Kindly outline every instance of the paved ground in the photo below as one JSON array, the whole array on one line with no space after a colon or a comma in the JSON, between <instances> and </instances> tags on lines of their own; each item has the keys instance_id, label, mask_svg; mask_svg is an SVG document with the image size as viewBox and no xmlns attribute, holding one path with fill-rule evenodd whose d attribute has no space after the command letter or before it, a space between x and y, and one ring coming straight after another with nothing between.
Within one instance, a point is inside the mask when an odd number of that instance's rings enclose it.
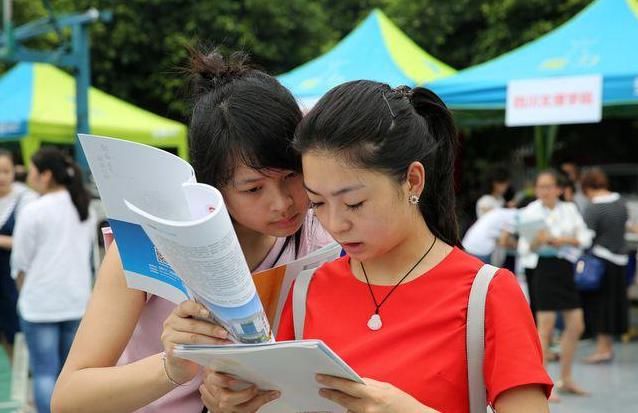
<instances>
[{"instance_id":1,"label":"paved ground","mask_svg":"<svg viewBox=\"0 0 638 413\"><path fill-rule=\"evenodd\" d=\"M591 413L598 412L621 413L633 413L638 412L638 341L627 344L617 343L615 359L612 363L596 365L587 365L576 361L574 368L574 376L579 384L591 392L591 396L583 397L564 395L560 395L561 402L551 405L551 413ZM578 357L581 358L591 352L593 348L593 343L589 341L582 341L578 351ZM554 379L558 378L558 363L552 363L547 369Z\"/></svg>"}]
</instances>

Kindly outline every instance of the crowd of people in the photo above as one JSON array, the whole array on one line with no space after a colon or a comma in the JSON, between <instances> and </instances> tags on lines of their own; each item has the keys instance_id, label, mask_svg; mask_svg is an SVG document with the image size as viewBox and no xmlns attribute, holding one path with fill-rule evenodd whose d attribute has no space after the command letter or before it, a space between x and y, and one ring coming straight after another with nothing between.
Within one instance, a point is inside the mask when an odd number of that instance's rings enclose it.
<instances>
[{"instance_id":1,"label":"crowd of people","mask_svg":"<svg viewBox=\"0 0 638 413\"><path fill-rule=\"evenodd\" d=\"M560 377L556 384L556 389L576 395L586 395L590 393L575 383L572 373L574 354L582 335L595 338L596 344L594 352L582 360L587 364L610 362L614 357L613 346L614 339L627 332L629 324L629 306L627 289L633 275L628 272L628 263L631 257L624 235L636 229L630 225L626 202L619 194L611 191L607 177L600 168L590 168L581 175L580 170L573 162L565 162L559 170L550 169L539 172L535 178L532 196L521 196L508 209L503 197L490 210L481 209L485 196L477 201L477 220L466 233L463 242L466 250L485 262L501 263L504 255L514 258L509 264L511 269L521 275L542 343L545 362L560 360ZM600 263L600 284L594 288L580 289L575 280L576 265L583 254ZM551 346L560 323L560 352L554 352ZM503 186L510 186L509 177L500 173ZM560 396L553 394L550 400L558 401Z\"/></svg>"},{"instance_id":2,"label":"crowd of people","mask_svg":"<svg viewBox=\"0 0 638 413\"><path fill-rule=\"evenodd\" d=\"M487 403L501 413L526 411L547 412L554 386L544 366L552 356L550 349L558 316L562 321L561 372L555 388L575 394L587 394L573 379L570 366L584 328L596 338L597 350L586 359L593 364L613 359L613 337L625 331L628 323L624 272L628 257L623 236L627 217L622 197L610 191L604 173L592 169L572 185L575 196L582 194L590 201L582 206L560 199L566 194L563 175L551 170L539 172L534 185L535 198L504 199L511 182L507 169L491 173L487 192L476 204L477 220L461 241L455 212L454 163L458 135L450 112L438 96L426 88L393 87L374 81L352 81L331 89L304 117L293 96L275 78L248 65L244 54L224 55L191 49L192 111L189 128L190 156L198 181L215 186L222 193L249 268L254 272L292 261L336 240L343 247L344 256L317 269L306 299L307 312L302 338L321 339L364 378L364 385L328 376L318 376L322 396L353 412L467 412L470 404L465 345L467 301L474 278L486 262L501 266L492 281L486 299L483 373ZM78 166L57 149L43 148L30 159L28 181L33 191L13 182L13 163L10 154L0 152L0 256L3 302L1 327L7 346L20 326L27 339L33 374L35 402L38 412L254 412L281 394L199 366L172 354L177 344L229 344L228 331L208 319L208 310L192 299L176 305L162 298L127 286L116 242L109 243L95 282L91 287L90 248L96 225ZM606 265L600 289L581 294L574 285L573 262L586 248ZM293 307L288 296L276 335L278 340L294 339ZM529 302L514 274L525 274Z\"/></svg>"}]
</instances>

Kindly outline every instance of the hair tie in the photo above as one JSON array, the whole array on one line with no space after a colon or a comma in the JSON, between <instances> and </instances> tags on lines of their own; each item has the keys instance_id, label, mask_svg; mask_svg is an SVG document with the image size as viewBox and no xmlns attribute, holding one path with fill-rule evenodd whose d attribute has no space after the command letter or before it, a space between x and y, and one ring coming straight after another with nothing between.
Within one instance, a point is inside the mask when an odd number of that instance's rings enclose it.
<instances>
[{"instance_id":1,"label":"hair tie","mask_svg":"<svg viewBox=\"0 0 638 413\"><path fill-rule=\"evenodd\" d=\"M70 166L66 168L67 175L71 178L74 178L75 176L75 171L73 167L71 166Z\"/></svg>"}]
</instances>

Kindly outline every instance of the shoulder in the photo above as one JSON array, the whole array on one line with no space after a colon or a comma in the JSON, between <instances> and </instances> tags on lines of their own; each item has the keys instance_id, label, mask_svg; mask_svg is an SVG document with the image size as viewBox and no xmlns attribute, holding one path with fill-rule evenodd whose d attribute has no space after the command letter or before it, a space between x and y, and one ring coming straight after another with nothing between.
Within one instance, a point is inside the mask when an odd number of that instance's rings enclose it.
<instances>
[{"instance_id":1,"label":"shoulder","mask_svg":"<svg viewBox=\"0 0 638 413\"><path fill-rule=\"evenodd\" d=\"M333 261L325 263L316 270L313 276L313 282L318 284L325 283L332 285L340 278L351 277L350 262L350 258L347 256L343 256Z\"/></svg>"},{"instance_id":2,"label":"shoulder","mask_svg":"<svg viewBox=\"0 0 638 413\"><path fill-rule=\"evenodd\" d=\"M486 194L484 195L483 195L478 199L477 204L483 205L484 204L491 204L495 202L496 202L496 197L495 199L492 195Z\"/></svg>"}]
</instances>

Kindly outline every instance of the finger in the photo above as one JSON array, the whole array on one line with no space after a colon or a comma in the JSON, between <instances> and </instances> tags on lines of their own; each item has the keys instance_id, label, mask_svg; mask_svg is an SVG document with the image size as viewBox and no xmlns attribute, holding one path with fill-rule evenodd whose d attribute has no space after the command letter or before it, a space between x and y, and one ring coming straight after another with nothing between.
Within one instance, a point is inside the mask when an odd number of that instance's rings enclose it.
<instances>
[{"instance_id":1,"label":"finger","mask_svg":"<svg viewBox=\"0 0 638 413\"><path fill-rule=\"evenodd\" d=\"M206 344L219 345L230 344L229 340L225 340L212 337L206 335L202 335L194 333L172 332L171 334L166 336L163 340L166 344L166 342L173 344Z\"/></svg>"},{"instance_id":2,"label":"finger","mask_svg":"<svg viewBox=\"0 0 638 413\"><path fill-rule=\"evenodd\" d=\"M259 394L257 387L253 385L248 388L243 390L235 391L219 387L211 389L215 399L217 400L217 405L224 410L236 410L238 406L250 401Z\"/></svg>"},{"instance_id":3,"label":"finger","mask_svg":"<svg viewBox=\"0 0 638 413\"><path fill-rule=\"evenodd\" d=\"M179 304L174 311L177 316L185 318L188 317L195 317L206 318L210 317L209 311L202 305L198 303L193 300L188 300Z\"/></svg>"},{"instance_id":4,"label":"finger","mask_svg":"<svg viewBox=\"0 0 638 413\"><path fill-rule=\"evenodd\" d=\"M201 399L203 403L209 411L218 411L217 401L213 395L206 386L202 384L199 388L200 393L201 395Z\"/></svg>"},{"instance_id":5,"label":"finger","mask_svg":"<svg viewBox=\"0 0 638 413\"><path fill-rule=\"evenodd\" d=\"M238 379L228 374L217 372L210 370L205 370L203 382L208 386L221 387L231 389L245 389L253 384Z\"/></svg>"},{"instance_id":6,"label":"finger","mask_svg":"<svg viewBox=\"0 0 638 413\"><path fill-rule=\"evenodd\" d=\"M276 391L260 391L253 399L249 401L238 406L238 411L243 412L255 412L259 410L262 406L272 401L277 399L281 396L280 392Z\"/></svg>"},{"instance_id":7,"label":"finger","mask_svg":"<svg viewBox=\"0 0 638 413\"><path fill-rule=\"evenodd\" d=\"M219 325L211 322L192 318L178 318L166 323L165 328L180 332L190 333L194 333L221 339L227 339L228 333L226 329Z\"/></svg>"},{"instance_id":8,"label":"finger","mask_svg":"<svg viewBox=\"0 0 638 413\"><path fill-rule=\"evenodd\" d=\"M319 390L319 395L340 405L348 410L353 412L364 411L363 404L364 403L362 399L349 395L337 390L323 388Z\"/></svg>"},{"instance_id":9,"label":"finger","mask_svg":"<svg viewBox=\"0 0 638 413\"><path fill-rule=\"evenodd\" d=\"M328 375L317 374L316 377L317 382L327 387L327 388L339 390L341 392L359 398L365 396L366 386L363 384L357 383L350 380Z\"/></svg>"}]
</instances>

